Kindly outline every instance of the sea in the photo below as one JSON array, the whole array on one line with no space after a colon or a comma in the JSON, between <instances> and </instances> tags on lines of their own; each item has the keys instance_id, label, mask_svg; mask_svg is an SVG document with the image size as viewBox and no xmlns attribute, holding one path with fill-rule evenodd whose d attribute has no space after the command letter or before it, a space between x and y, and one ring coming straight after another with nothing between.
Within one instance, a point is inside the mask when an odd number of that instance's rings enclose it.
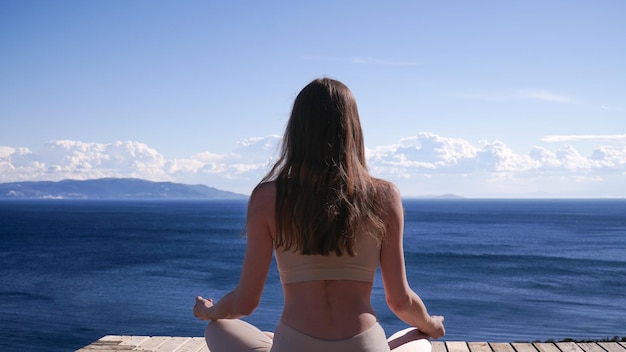
<instances>
[{"instance_id":1,"label":"sea","mask_svg":"<svg viewBox=\"0 0 626 352\"><path fill-rule=\"evenodd\" d=\"M237 285L246 242L243 232L247 200L177 201L11 200L0 202L0 351L74 351L106 335L134 335L203 336L205 323L194 318L192 311L195 296L219 298ZM431 314L444 316L447 333L443 340L507 342L573 339L603 339L626 336L626 199L405 199L405 258L409 283L425 302ZM279 319L282 306L282 294L276 268L273 262L260 306L247 320L265 330L273 330ZM380 273L376 273L372 301L381 323L388 335L407 326L386 308Z\"/></svg>"}]
</instances>

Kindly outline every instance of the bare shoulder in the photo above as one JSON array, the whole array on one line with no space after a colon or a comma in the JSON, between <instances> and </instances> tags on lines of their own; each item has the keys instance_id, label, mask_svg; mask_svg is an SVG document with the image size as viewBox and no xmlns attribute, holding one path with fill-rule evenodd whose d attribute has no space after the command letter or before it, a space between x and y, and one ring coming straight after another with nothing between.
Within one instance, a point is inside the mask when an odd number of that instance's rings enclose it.
<instances>
[{"instance_id":1,"label":"bare shoulder","mask_svg":"<svg viewBox=\"0 0 626 352\"><path fill-rule=\"evenodd\" d=\"M263 182L256 186L251 195L251 200L258 198L260 199L269 198L267 197L275 198L276 196L276 182L274 181L270 181L268 182Z\"/></svg>"},{"instance_id":2,"label":"bare shoulder","mask_svg":"<svg viewBox=\"0 0 626 352\"><path fill-rule=\"evenodd\" d=\"M250 212L251 211L263 213L267 213L268 211L273 212L275 203L276 195L276 185L274 181L262 183L256 186L252 193L250 197L248 208Z\"/></svg>"},{"instance_id":3,"label":"bare shoulder","mask_svg":"<svg viewBox=\"0 0 626 352\"><path fill-rule=\"evenodd\" d=\"M377 195L384 206L391 207L398 204L401 200L401 196L399 191L397 187L392 183L388 181L380 179L374 179L374 183L376 190Z\"/></svg>"}]
</instances>

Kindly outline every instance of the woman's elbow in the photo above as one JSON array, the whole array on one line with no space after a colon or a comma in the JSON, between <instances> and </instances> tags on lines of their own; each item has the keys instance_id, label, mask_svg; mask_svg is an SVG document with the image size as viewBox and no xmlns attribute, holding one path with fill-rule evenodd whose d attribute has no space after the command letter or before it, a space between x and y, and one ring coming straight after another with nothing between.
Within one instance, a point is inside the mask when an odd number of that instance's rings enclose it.
<instances>
[{"instance_id":1,"label":"woman's elbow","mask_svg":"<svg viewBox=\"0 0 626 352\"><path fill-rule=\"evenodd\" d=\"M404 312L410 309L411 301L409 296L386 296L386 302L391 311L396 314Z\"/></svg>"},{"instance_id":2,"label":"woman's elbow","mask_svg":"<svg viewBox=\"0 0 626 352\"><path fill-rule=\"evenodd\" d=\"M259 299L247 298L243 298L245 299L240 299L236 300L234 308L234 311L243 316L246 316L251 315L258 306L260 302Z\"/></svg>"}]
</instances>

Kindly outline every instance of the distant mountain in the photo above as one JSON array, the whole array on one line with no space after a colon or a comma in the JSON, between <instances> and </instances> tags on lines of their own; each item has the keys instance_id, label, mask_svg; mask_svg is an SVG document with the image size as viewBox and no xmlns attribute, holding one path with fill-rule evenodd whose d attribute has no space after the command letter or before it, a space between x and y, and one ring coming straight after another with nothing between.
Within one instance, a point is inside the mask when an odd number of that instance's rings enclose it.
<instances>
[{"instance_id":1,"label":"distant mountain","mask_svg":"<svg viewBox=\"0 0 626 352\"><path fill-rule=\"evenodd\" d=\"M247 199L246 195L225 191L203 185L190 185L168 182L154 182L140 179L126 178L105 178L89 180L65 180L56 182L48 181L0 183L0 199Z\"/></svg>"}]
</instances>

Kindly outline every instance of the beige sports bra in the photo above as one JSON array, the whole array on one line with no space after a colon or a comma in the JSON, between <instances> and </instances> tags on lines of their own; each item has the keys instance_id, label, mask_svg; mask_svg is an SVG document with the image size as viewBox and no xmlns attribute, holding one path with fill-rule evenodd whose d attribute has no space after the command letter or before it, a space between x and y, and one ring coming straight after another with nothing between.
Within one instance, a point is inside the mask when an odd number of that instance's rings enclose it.
<instances>
[{"instance_id":1,"label":"beige sports bra","mask_svg":"<svg viewBox=\"0 0 626 352\"><path fill-rule=\"evenodd\" d=\"M280 279L283 284L320 280L352 280L369 282L373 282L375 273L378 266L380 255L380 246L372 236L366 235L358 237L355 248L356 256L350 256L347 254L340 256L333 254L327 256L317 255L303 255L289 250L288 251L277 249L275 253Z\"/></svg>"}]
</instances>

